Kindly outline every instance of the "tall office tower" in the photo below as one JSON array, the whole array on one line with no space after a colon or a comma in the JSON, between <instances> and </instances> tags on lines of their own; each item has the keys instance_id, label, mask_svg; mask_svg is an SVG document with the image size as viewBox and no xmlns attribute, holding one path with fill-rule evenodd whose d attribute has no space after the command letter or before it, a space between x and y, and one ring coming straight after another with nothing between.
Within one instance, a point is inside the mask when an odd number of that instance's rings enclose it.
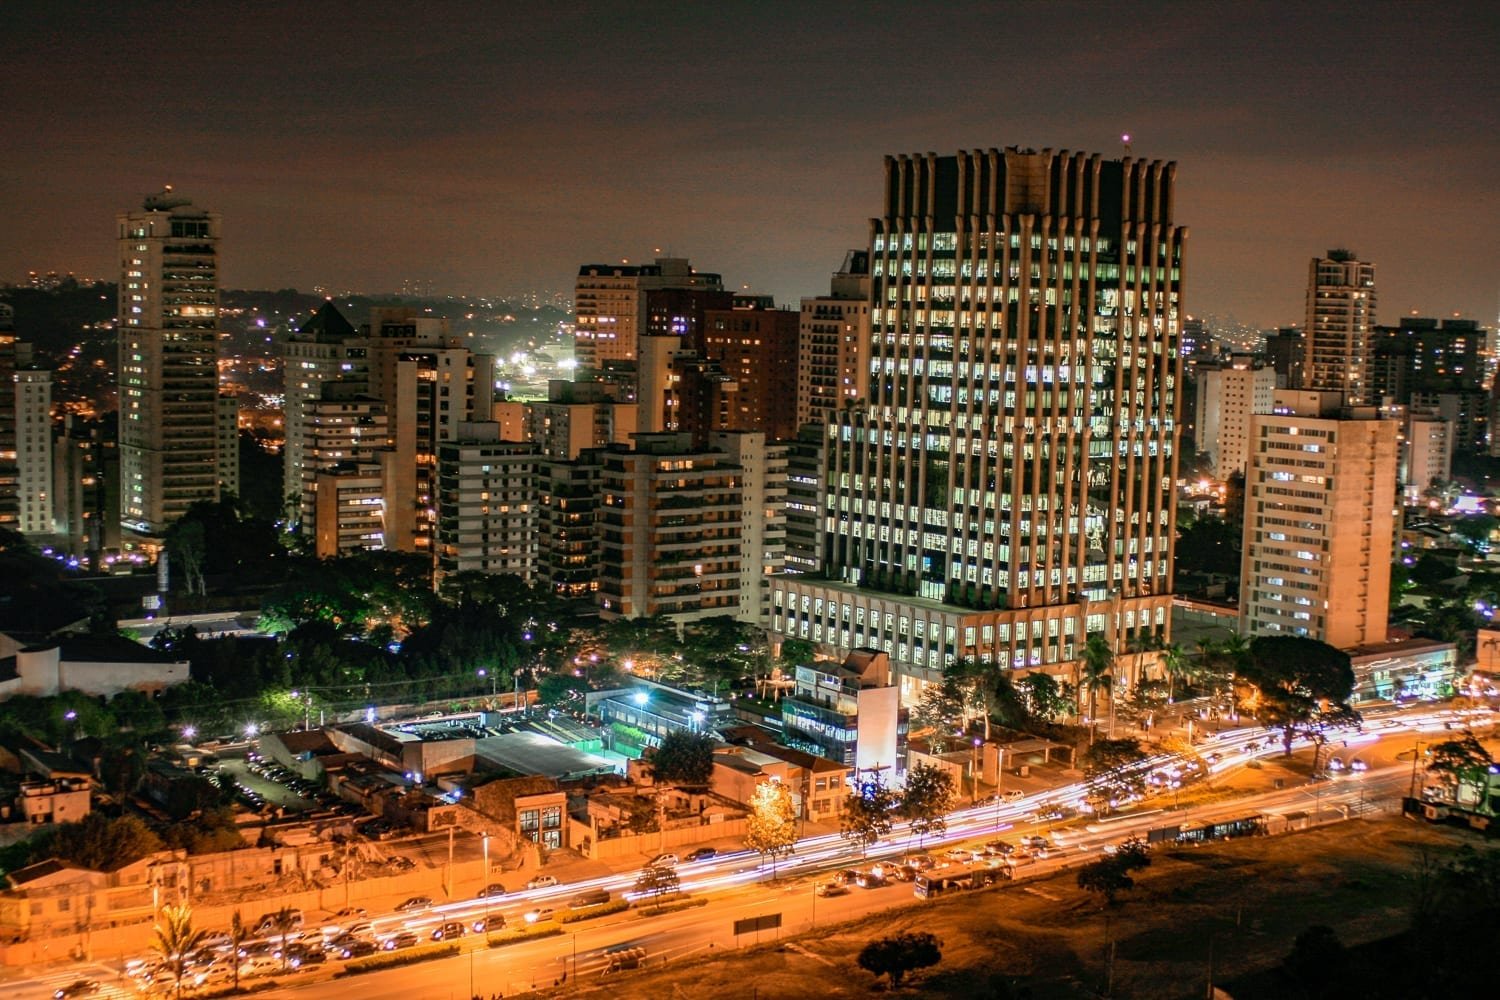
<instances>
[{"instance_id":1,"label":"tall office tower","mask_svg":"<svg viewBox=\"0 0 1500 1000\"><path fill-rule=\"evenodd\" d=\"M19 506L18 530L27 535L49 538L56 533L53 481L54 477L51 408L52 371L24 367L14 374L15 416Z\"/></svg>"},{"instance_id":2,"label":"tall office tower","mask_svg":"<svg viewBox=\"0 0 1500 1000\"><path fill-rule=\"evenodd\" d=\"M369 395L365 382L332 380L320 383L318 395L301 403L299 451L302 478L296 493L302 521L311 531L316 518L319 489L328 476L346 475L367 476L370 465L378 468L380 452L388 446L390 435L386 403ZM361 531L358 548L383 548L383 536ZM334 554L348 547L347 540Z\"/></svg>"},{"instance_id":3,"label":"tall office tower","mask_svg":"<svg viewBox=\"0 0 1500 1000\"><path fill-rule=\"evenodd\" d=\"M826 449L825 425L813 423L801 426L796 438L788 443L786 498L786 552L783 570L788 573L817 573L822 567L823 537L825 529L822 512L823 485L825 481Z\"/></svg>"},{"instance_id":4,"label":"tall office tower","mask_svg":"<svg viewBox=\"0 0 1500 1000\"><path fill-rule=\"evenodd\" d=\"M54 442L53 498L59 536L70 554L85 560L92 570L104 570L103 552L120 548L119 457L116 430L104 420L86 420L73 414L64 414L60 436Z\"/></svg>"},{"instance_id":5,"label":"tall office tower","mask_svg":"<svg viewBox=\"0 0 1500 1000\"><path fill-rule=\"evenodd\" d=\"M757 431L720 431L709 435L709 446L713 451L728 456L729 461L741 469L740 540L738 598L735 617L743 622L762 626L769 618L770 580L783 571L786 551L787 444L769 440L765 433Z\"/></svg>"},{"instance_id":6,"label":"tall office tower","mask_svg":"<svg viewBox=\"0 0 1500 1000\"><path fill-rule=\"evenodd\" d=\"M122 527L139 539L157 538L195 502L218 499L218 256L220 216L198 208L168 189L145 200L142 211L118 216L118 240L122 273L119 288L119 389Z\"/></svg>"},{"instance_id":7,"label":"tall office tower","mask_svg":"<svg viewBox=\"0 0 1500 1000\"><path fill-rule=\"evenodd\" d=\"M19 531L20 507L18 456L17 451L15 377L18 368L17 339L14 330L14 310L8 304L0 303L0 526Z\"/></svg>"},{"instance_id":8,"label":"tall office tower","mask_svg":"<svg viewBox=\"0 0 1500 1000\"><path fill-rule=\"evenodd\" d=\"M1278 388L1295 390L1305 387L1304 364L1306 353L1306 339L1304 331L1296 327L1286 327L1267 334L1265 338L1265 353L1268 361L1276 372Z\"/></svg>"},{"instance_id":9,"label":"tall office tower","mask_svg":"<svg viewBox=\"0 0 1500 1000\"><path fill-rule=\"evenodd\" d=\"M1277 374L1273 368L1259 364L1247 356L1234 356L1228 364L1216 367L1201 365L1197 368L1195 442L1199 455L1211 455L1213 472L1217 479L1224 479L1234 472L1243 472L1247 466L1251 414L1272 412Z\"/></svg>"},{"instance_id":10,"label":"tall office tower","mask_svg":"<svg viewBox=\"0 0 1500 1000\"><path fill-rule=\"evenodd\" d=\"M449 335L446 320L425 317L407 309L374 309L368 331L369 392L387 405L388 445L380 454L385 504L384 547L400 551L431 551L436 518L436 457L440 443L457 440L459 424L489 420L494 408L494 361L491 356L472 354Z\"/></svg>"},{"instance_id":11,"label":"tall office tower","mask_svg":"<svg viewBox=\"0 0 1500 1000\"><path fill-rule=\"evenodd\" d=\"M1358 260L1350 250L1334 249L1324 257L1310 260L1307 292L1303 376L1307 388L1342 392L1350 406L1379 401L1370 399L1369 370L1376 310L1375 264Z\"/></svg>"},{"instance_id":12,"label":"tall office tower","mask_svg":"<svg viewBox=\"0 0 1500 1000\"><path fill-rule=\"evenodd\" d=\"M658 258L650 265L583 265L575 282L575 359L580 370L602 370L610 362L632 362L637 357L637 338L647 327L647 292L658 289L688 289L723 290L719 274L696 272L686 258Z\"/></svg>"},{"instance_id":13,"label":"tall office tower","mask_svg":"<svg viewBox=\"0 0 1500 1000\"><path fill-rule=\"evenodd\" d=\"M702 350L704 359L716 363L724 375L737 386L733 401L712 428L694 429L701 437L712 430L762 431L770 441L793 438L798 427L795 408L800 314L792 311L758 307L706 311Z\"/></svg>"},{"instance_id":14,"label":"tall office tower","mask_svg":"<svg viewBox=\"0 0 1500 1000\"><path fill-rule=\"evenodd\" d=\"M616 445L601 451L601 500L598 516L600 547L597 601L604 619L667 615L679 620L737 614L739 599L743 494L743 470L723 453L697 448L688 434L636 434L634 451Z\"/></svg>"},{"instance_id":15,"label":"tall office tower","mask_svg":"<svg viewBox=\"0 0 1500 1000\"><path fill-rule=\"evenodd\" d=\"M282 497L294 526L310 522L313 515L311 497L305 493L303 442L305 438L305 407L320 398L320 387L324 382L338 381L366 383L368 379L366 344L355 328L331 301L325 303L294 332L290 333L282 345L284 396L283 410L284 446Z\"/></svg>"},{"instance_id":16,"label":"tall office tower","mask_svg":"<svg viewBox=\"0 0 1500 1000\"><path fill-rule=\"evenodd\" d=\"M440 443L438 459L439 477L437 535L437 578L457 573L474 572L517 575L530 584L536 578L538 566L538 491L539 461L536 447L530 443L501 441L498 425L492 422L465 422L459 426L456 440Z\"/></svg>"},{"instance_id":17,"label":"tall office tower","mask_svg":"<svg viewBox=\"0 0 1500 1000\"><path fill-rule=\"evenodd\" d=\"M524 404L522 417L523 433L520 439L535 443L541 456L548 459L574 460L585 449L602 447L612 443L627 444L636 429L637 405L618 401L607 394L600 384L548 380L548 400ZM502 432L502 439L516 440L507 435Z\"/></svg>"},{"instance_id":18,"label":"tall office tower","mask_svg":"<svg viewBox=\"0 0 1500 1000\"><path fill-rule=\"evenodd\" d=\"M597 516L600 505L601 458L598 449L583 450L574 460L543 459L540 464L539 502L539 576L555 595L568 599L589 599L598 589L599 540Z\"/></svg>"},{"instance_id":19,"label":"tall office tower","mask_svg":"<svg viewBox=\"0 0 1500 1000\"><path fill-rule=\"evenodd\" d=\"M840 270L832 275L829 295L801 299L798 342L796 425L826 422L839 407L865 398L868 372L862 356L869 343L870 292L869 253L863 250L850 250Z\"/></svg>"},{"instance_id":20,"label":"tall office tower","mask_svg":"<svg viewBox=\"0 0 1500 1000\"><path fill-rule=\"evenodd\" d=\"M1100 632L1118 649L1141 634L1167 634L1170 607L1180 359L1178 344L1180 271L1185 230L1173 224L1173 163L1013 148L887 158L884 213L872 221L872 326L869 403L840 413L829 427L824 580L788 575L773 581L772 630L847 651L864 646L888 652L908 703L954 659L966 657L1062 673L1074 670L1088 632Z\"/></svg>"},{"instance_id":21,"label":"tall office tower","mask_svg":"<svg viewBox=\"0 0 1500 1000\"><path fill-rule=\"evenodd\" d=\"M1323 409L1282 405L1290 399L1278 398L1278 413L1253 417L1250 467L1247 475L1240 600L1242 634L1288 634L1308 636L1342 648L1387 641L1390 572L1395 536L1398 421L1315 415Z\"/></svg>"}]
</instances>

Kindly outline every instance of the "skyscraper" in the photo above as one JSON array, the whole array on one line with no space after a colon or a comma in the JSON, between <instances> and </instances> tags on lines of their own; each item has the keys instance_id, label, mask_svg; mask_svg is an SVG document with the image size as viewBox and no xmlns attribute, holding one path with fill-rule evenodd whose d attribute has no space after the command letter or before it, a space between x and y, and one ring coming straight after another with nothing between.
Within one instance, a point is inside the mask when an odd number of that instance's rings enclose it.
<instances>
[{"instance_id":1,"label":"skyscraper","mask_svg":"<svg viewBox=\"0 0 1500 1000\"><path fill-rule=\"evenodd\" d=\"M1359 261L1352 251L1333 249L1324 257L1310 260L1307 292L1303 374L1305 388L1343 392L1349 406L1371 402L1370 367L1376 308L1375 267L1372 263Z\"/></svg>"},{"instance_id":2,"label":"skyscraper","mask_svg":"<svg viewBox=\"0 0 1500 1000\"><path fill-rule=\"evenodd\" d=\"M630 362L637 358L637 339L645 331L647 323L647 292L657 289L694 289L721 290L722 284L718 274L696 272L686 258L659 258L650 265L583 265L575 282L575 356L579 370L603 369L607 362Z\"/></svg>"},{"instance_id":3,"label":"skyscraper","mask_svg":"<svg viewBox=\"0 0 1500 1000\"><path fill-rule=\"evenodd\" d=\"M118 216L118 238L121 266L119 293L119 386L122 526L140 538L158 536L196 501L218 499L218 346L219 288L217 275L220 218L167 189L146 199L142 211Z\"/></svg>"},{"instance_id":4,"label":"skyscraper","mask_svg":"<svg viewBox=\"0 0 1500 1000\"><path fill-rule=\"evenodd\" d=\"M1175 163L1057 151L1013 149L887 157L884 212L871 223L872 298L868 404L839 412L829 425L824 580L788 575L773 581L772 629L843 650L869 646L889 653L908 703L955 658L969 657L1061 673L1073 670L1088 633L1101 633L1118 649L1139 635L1167 633L1172 584L1171 554L1178 419L1180 284L1185 230L1173 223Z\"/></svg>"},{"instance_id":5,"label":"skyscraper","mask_svg":"<svg viewBox=\"0 0 1500 1000\"><path fill-rule=\"evenodd\" d=\"M829 295L801 299L798 345L796 424L823 423L839 406L864 398L868 368L862 362L869 338L869 254L862 250L850 250L841 268L832 275Z\"/></svg>"}]
</instances>

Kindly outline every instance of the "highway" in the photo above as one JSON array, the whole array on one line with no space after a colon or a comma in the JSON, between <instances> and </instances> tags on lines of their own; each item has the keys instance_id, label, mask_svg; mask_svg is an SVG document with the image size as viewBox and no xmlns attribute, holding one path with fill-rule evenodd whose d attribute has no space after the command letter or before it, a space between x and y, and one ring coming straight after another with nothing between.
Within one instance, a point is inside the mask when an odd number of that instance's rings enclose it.
<instances>
[{"instance_id":1,"label":"highway","mask_svg":"<svg viewBox=\"0 0 1500 1000\"><path fill-rule=\"evenodd\" d=\"M846 920L895 905L919 905L910 882L869 889L852 887L847 895L821 899L813 893L817 881L829 872L902 856L915 848L904 824L897 824L889 837L863 854L835 834L803 839L772 881L771 866L747 850L677 867L683 892L708 901L704 906L651 916L638 909L562 926L563 934L489 949L482 934L461 938L461 955L347 978L333 978L338 962L294 976L306 980L266 992L267 996L348 997L360 1000L506 994L559 981L565 972L587 977L603 974L610 952L625 948L646 948L648 966L735 946L734 920L780 913L782 934L801 933L821 923ZM1100 849L1157 827L1218 820L1258 813L1288 813L1351 808L1404 794L1413 774L1411 765L1398 759L1418 737L1462 728L1473 716L1460 711L1424 708L1371 715L1362 731L1336 733L1328 744L1345 759L1361 756L1371 770L1333 780L1265 791L1168 812L1149 801L1142 808L1087 822L1075 821L1050 829L1034 820L1037 813L1058 805L1076 808L1086 796L1087 781L1028 796L1018 801L966 807L950 814L945 835L927 839L923 849L935 855L959 843L1045 832L1053 847L1047 858L1017 869L1017 880L1041 876L1100 857ZM616 897L632 895L634 873L512 893L497 900L461 900L414 913L376 915L370 922L376 939L409 929L425 939L442 921L459 920L469 924L489 913L502 913L511 926L524 924L524 912L543 906L565 913L569 899L585 889L605 889ZM1212 777L1282 752L1279 739L1260 728L1228 730L1198 748ZM12 997L49 996L60 986L84 976L107 984L102 996L122 996L131 984L118 967L96 963L56 969L42 978L10 983ZM1146 771L1170 765L1179 759L1159 754L1136 766ZM737 944L755 943L748 935Z\"/></svg>"}]
</instances>

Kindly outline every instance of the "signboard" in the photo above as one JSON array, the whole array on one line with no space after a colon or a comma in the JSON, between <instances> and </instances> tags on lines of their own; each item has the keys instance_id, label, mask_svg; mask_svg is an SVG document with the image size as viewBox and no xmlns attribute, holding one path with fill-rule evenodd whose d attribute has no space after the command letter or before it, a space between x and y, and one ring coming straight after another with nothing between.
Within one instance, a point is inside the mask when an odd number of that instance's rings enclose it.
<instances>
[{"instance_id":1,"label":"signboard","mask_svg":"<svg viewBox=\"0 0 1500 1000\"><path fill-rule=\"evenodd\" d=\"M781 913L777 913L736 920L734 924L734 932L736 936L747 933L753 933L765 930L776 929L781 926Z\"/></svg>"}]
</instances>

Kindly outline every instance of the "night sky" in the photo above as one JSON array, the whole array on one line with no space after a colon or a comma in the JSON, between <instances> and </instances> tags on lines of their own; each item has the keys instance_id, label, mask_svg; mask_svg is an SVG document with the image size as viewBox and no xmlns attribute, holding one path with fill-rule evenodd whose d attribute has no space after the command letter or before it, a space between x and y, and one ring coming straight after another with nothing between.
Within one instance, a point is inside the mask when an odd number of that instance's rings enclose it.
<instances>
[{"instance_id":1,"label":"night sky","mask_svg":"<svg viewBox=\"0 0 1500 1000\"><path fill-rule=\"evenodd\" d=\"M10 229L0 246L0 281L20 281L30 268L114 279L114 216L166 182L224 216L225 287L391 291L410 278L456 294L570 290L579 263L649 258L658 247L785 303L822 291L846 249L865 245L867 218L879 208L883 154L1014 145L1121 153L1120 133L1132 132L1134 154L1178 161L1178 221L1190 227L1187 308L1262 326L1300 321L1308 257L1340 245L1378 263L1381 319L1457 312L1493 324L1499 302L1500 16L1490 4L1302 3L1036 4L550 3L73 3L6 0L0 7L5 92L0 204Z\"/></svg>"}]
</instances>

